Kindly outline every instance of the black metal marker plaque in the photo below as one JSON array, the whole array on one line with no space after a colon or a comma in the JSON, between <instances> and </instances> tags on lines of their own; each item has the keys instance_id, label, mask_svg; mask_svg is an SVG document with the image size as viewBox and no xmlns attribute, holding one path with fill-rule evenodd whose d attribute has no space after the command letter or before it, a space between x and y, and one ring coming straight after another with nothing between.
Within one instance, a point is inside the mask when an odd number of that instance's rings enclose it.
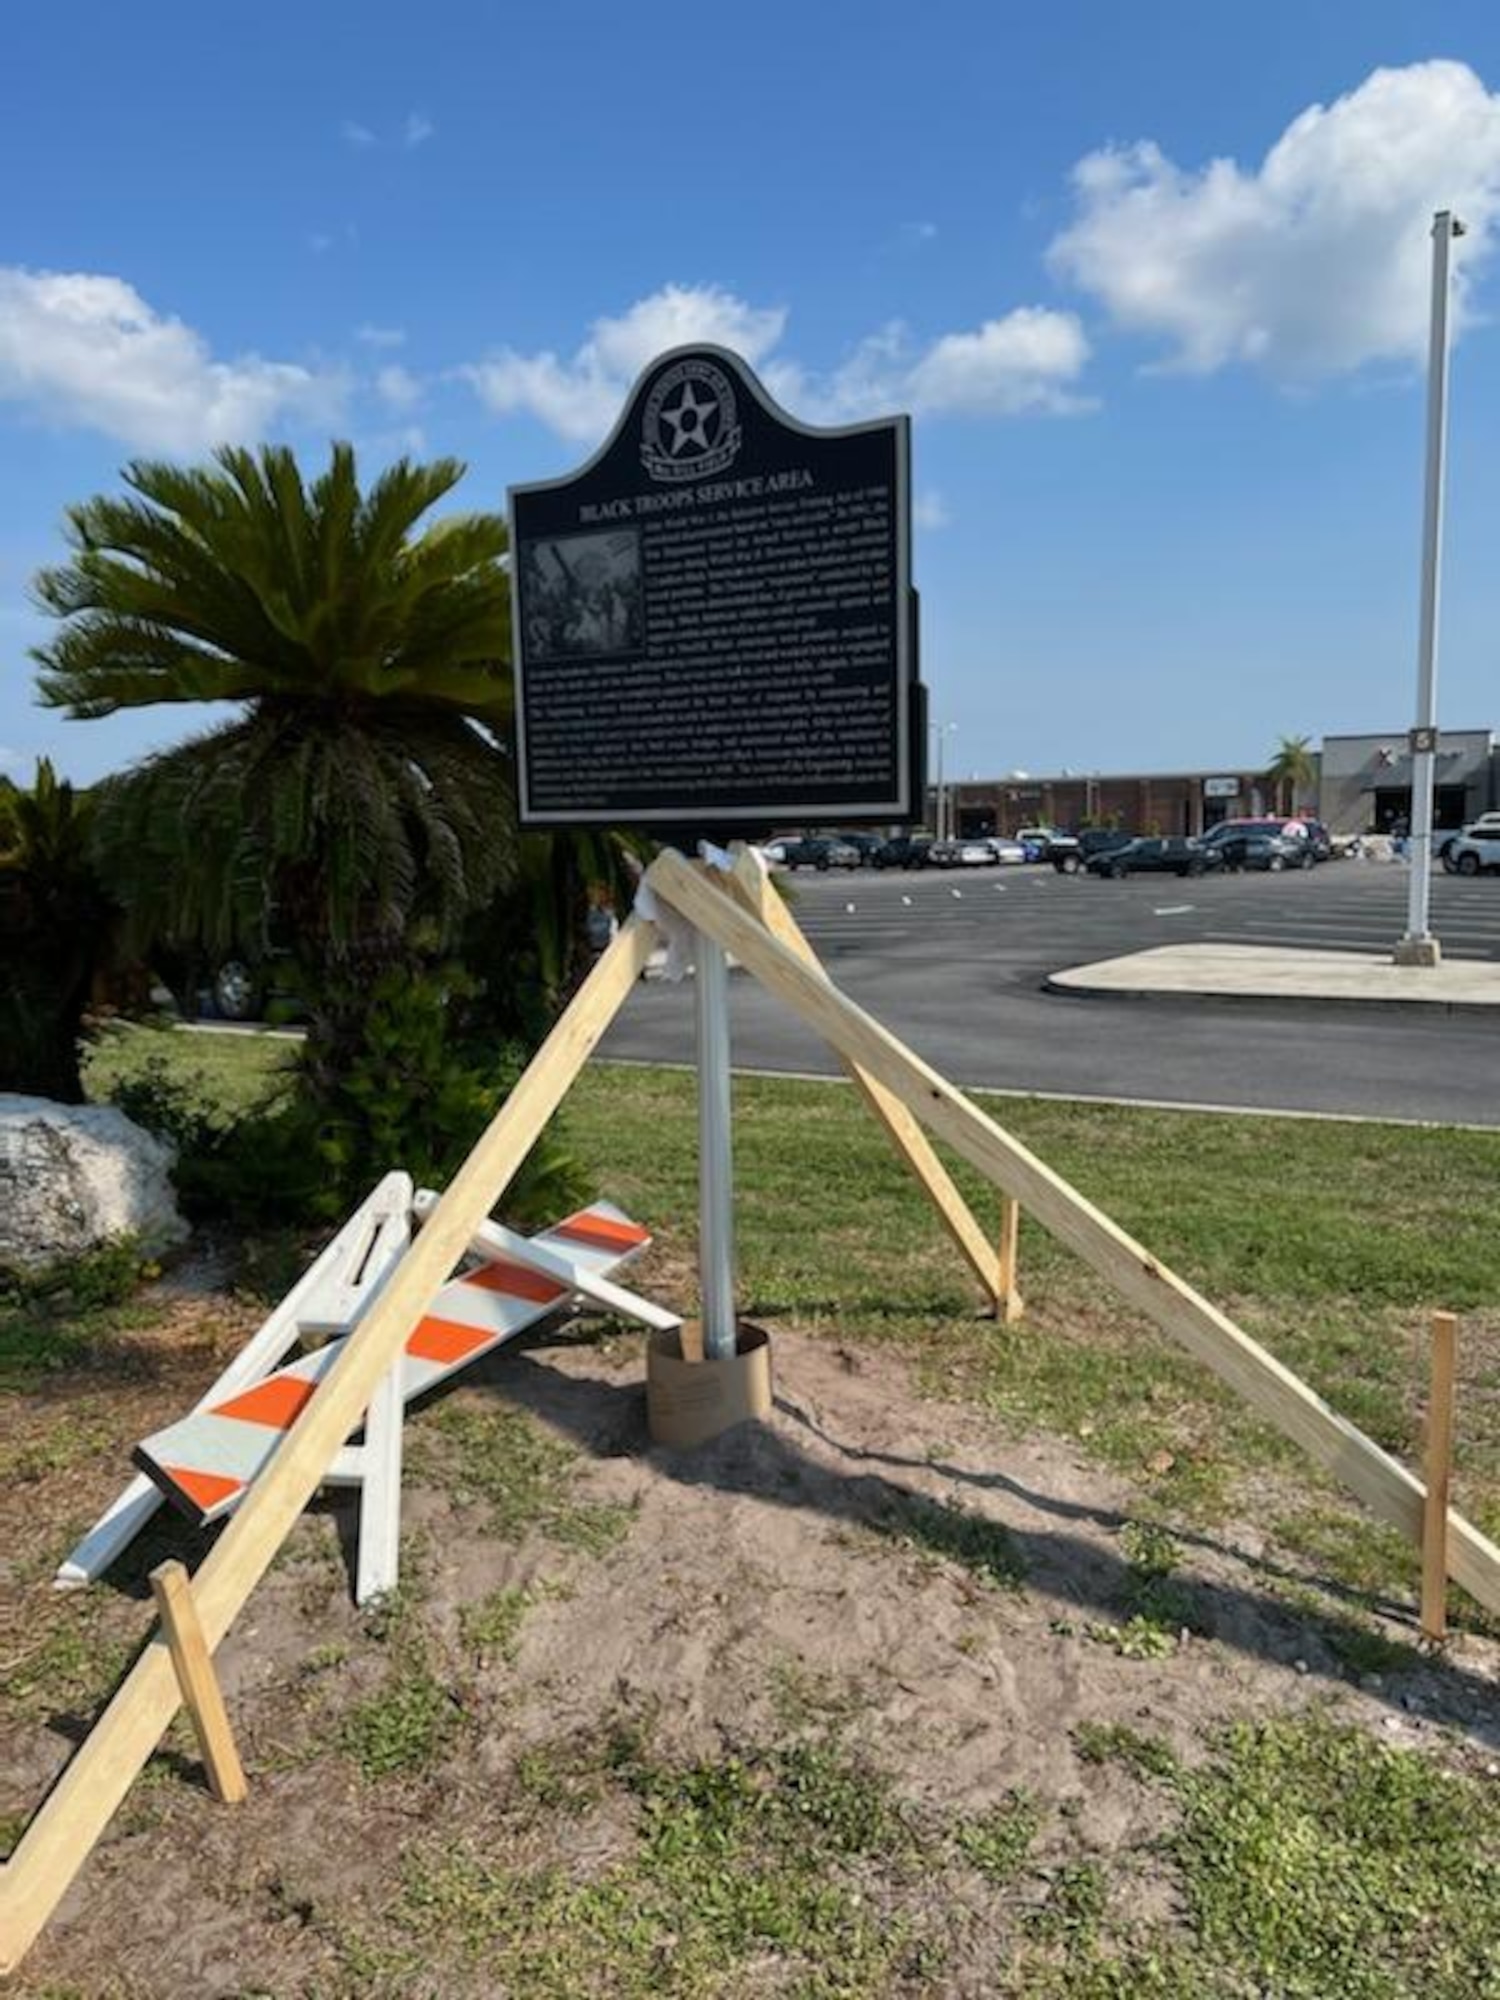
<instances>
[{"instance_id":1,"label":"black metal marker plaque","mask_svg":"<svg viewBox=\"0 0 1500 2000\"><path fill-rule=\"evenodd\" d=\"M575 476L510 489L521 824L529 826L694 825L905 819L914 810L911 730L915 621L910 593L909 420L902 416L840 429L810 429L780 411L743 361L718 347L697 347L664 354L641 376L609 441Z\"/></svg>"}]
</instances>

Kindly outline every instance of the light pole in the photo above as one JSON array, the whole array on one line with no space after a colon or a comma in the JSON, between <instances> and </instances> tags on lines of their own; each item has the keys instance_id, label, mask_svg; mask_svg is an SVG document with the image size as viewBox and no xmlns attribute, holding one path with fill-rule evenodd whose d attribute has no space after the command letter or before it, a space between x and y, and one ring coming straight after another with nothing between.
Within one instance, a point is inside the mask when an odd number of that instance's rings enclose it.
<instances>
[{"instance_id":1,"label":"light pole","mask_svg":"<svg viewBox=\"0 0 1500 2000\"><path fill-rule=\"evenodd\" d=\"M1449 211L1444 209L1433 216L1425 488L1416 721L1410 737L1412 791L1409 829L1410 874L1406 933L1396 943L1393 961L1399 965L1436 966L1441 960L1440 942L1429 930L1431 846L1437 737L1436 720L1437 654L1449 350L1448 323L1450 244L1465 233L1465 225Z\"/></svg>"},{"instance_id":2,"label":"light pole","mask_svg":"<svg viewBox=\"0 0 1500 2000\"><path fill-rule=\"evenodd\" d=\"M958 725L954 722L930 724L930 732L936 740L935 813L935 834L938 839L950 837L945 829L944 782L944 743L947 736L955 733Z\"/></svg>"}]
</instances>

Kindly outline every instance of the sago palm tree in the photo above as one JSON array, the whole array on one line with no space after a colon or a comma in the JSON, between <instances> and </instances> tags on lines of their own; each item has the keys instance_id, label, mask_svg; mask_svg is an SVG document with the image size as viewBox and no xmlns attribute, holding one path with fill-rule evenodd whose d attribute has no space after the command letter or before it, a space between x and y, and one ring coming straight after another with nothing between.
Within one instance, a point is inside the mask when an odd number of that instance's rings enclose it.
<instances>
[{"instance_id":1,"label":"sago palm tree","mask_svg":"<svg viewBox=\"0 0 1500 2000\"><path fill-rule=\"evenodd\" d=\"M1307 793L1316 781L1318 769L1316 757L1311 747L1311 739L1305 736L1283 735L1278 740L1277 750L1266 772L1267 780L1273 786L1284 812L1295 811L1299 795Z\"/></svg>"},{"instance_id":2,"label":"sago palm tree","mask_svg":"<svg viewBox=\"0 0 1500 2000\"><path fill-rule=\"evenodd\" d=\"M456 936L463 918L502 883L513 864L511 763L497 737L511 718L510 619L503 519L485 514L450 516L423 527L422 518L463 476L459 461L397 462L361 492L352 447L336 444L326 472L307 484L287 449L222 449L207 468L137 461L124 472L128 496L95 498L69 511L70 559L37 577L38 600L63 622L55 639L35 651L42 700L82 719L160 703L233 703L235 719L153 757L101 788L96 819L101 863L138 939L208 952L289 943L312 990L307 997L347 1016L379 968L398 961L418 936L434 947Z\"/></svg>"}]
</instances>

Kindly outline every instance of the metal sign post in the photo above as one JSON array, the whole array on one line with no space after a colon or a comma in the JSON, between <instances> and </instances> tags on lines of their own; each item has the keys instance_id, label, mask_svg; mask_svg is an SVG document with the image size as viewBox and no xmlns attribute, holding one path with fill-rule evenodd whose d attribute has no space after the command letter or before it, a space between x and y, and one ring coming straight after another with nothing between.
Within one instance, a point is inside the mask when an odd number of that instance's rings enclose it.
<instances>
[{"instance_id":1,"label":"metal sign post","mask_svg":"<svg viewBox=\"0 0 1500 2000\"><path fill-rule=\"evenodd\" d=\"M1417 711L1411 738L1412 795L1410 821L1410 872L1406 934L1395 944L1395 964L1434 967L1441 960L1441 944L1429 931L1430 877L1435 776L1437 653L1449 349L1448 328L1450 242L1464 233L1464 224L1447 209L1434 215L1431 292L1427 428Z\"/></svg>"},{"instance_id":2,"label":"metal sign post","mask_svg":"<svg viewBox=\"0 0 1500 2000\"><path fill-rule=\"evenodd\" d=\"M694 977L699 1136L699 1247L701 1311L704 1355L709 1360L731 1359L737 1351L734 1269L728 961L723 947L699 930L694 937Z\"/></svg>"}]
</instances>

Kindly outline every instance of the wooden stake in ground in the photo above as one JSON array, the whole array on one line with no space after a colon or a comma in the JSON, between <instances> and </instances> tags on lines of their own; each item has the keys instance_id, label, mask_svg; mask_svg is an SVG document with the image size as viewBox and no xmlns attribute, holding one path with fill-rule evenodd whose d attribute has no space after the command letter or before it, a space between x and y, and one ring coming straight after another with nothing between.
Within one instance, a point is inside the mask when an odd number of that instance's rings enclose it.
<instances>
[{"instance_id":1,"label":"wooden stake in ground","mask_svg":"<svg viewBox=\"0 0 1500 2000\"><path fill-rule=\"evenodd\" d=\"M222 1803L238 1804L247 1796L247 1786L211 1657L195 1607L188 1574L182 1562L169 1559L151 1572L150 1582L183 1699L191 1714L212 1795Z\"/></svg>"},{"instance_id":2,"label":"wooden stake in ground","mask_svg":"<svg viewBox=\"0 0 1500 2000\"><path fill-rule=\"evenodd\" d=\"M655 860L646 878L655 893L688 921L713 934L768 989L824 1037L840 1054L870 1074L1157 1325L1420 1548L1426 1486L1283 1364L848 998L675 853L668 851ZM1450 1574L1484 1606L1500 1613L1500 1549L1462 1516L1452 1514L1448 1529Z\"/></svg>"},{"instance_id":3,"label":"wooden stake in ground","mask_svg":"<svg viewBox=\"0 0 1500 2000\"><path fill-rule=\"evenodd\" d=\"M194 1577L193 1593L207 1648L217 1646L318 1486L438 1288L449 1278L477 1228L500 1197L645 967L657 938L652 926L633 916L623 925L443 1195L412 1245ZM52 1913L167 1728L180 1704L178 1681L163 1637L146 1648L34 1817L0 1873L0 1973L13 1970Z\"/></svg>"},{"instance_id":4,"label":"wooden stake in ground","mask_svg":"<svg viewBox=\"0 0 1500 2000\"><path fill-rule=\"evenodd\" d=\"M1431 1376L1427 1420L1426 1463L1427 1486L1425 1499L1422 1545L1421 1629L1425 1637L1437 1644L1447 1636L1446 1601L1448 1574L1448 1515L1454 1419L1457 1317L1441 1310L1432 1316Z\"/></svg>"},{"instance_id":5,"label":"wooden stake in ground","mask_svg":"<svg viewBox=\"0 0 1500 2000\"><path fill-rule=\"evenodd\" d=\"M1000 1281L1000 1294L997 1300L996 1315L1009 1325L1019 1321L1024 1313L1024 1301L1018 1287L1018 1256L1021 1203L1006 1195L1002 1200L999 1261Z\"/></svg>"},{"instance_id":6,"label":"wooden stake in ground","mask_svg":"<svg viewBox=\"0 0 1500 2000\"><path fill-rule=\"evenodd\" d=\"M960 1194L916 1118L899 1099L854 1062L841 1058L845 1069L896 1150L931 1199L938 1216L977 1277L997 1316L1019 1317L1008 1310L1000 1258ZM740 903L766 927L772 937L827 979L826 971L788 906L772 886L763 856L747 847L738 849L728 885Z\"/></svg>"}]
</instances>

